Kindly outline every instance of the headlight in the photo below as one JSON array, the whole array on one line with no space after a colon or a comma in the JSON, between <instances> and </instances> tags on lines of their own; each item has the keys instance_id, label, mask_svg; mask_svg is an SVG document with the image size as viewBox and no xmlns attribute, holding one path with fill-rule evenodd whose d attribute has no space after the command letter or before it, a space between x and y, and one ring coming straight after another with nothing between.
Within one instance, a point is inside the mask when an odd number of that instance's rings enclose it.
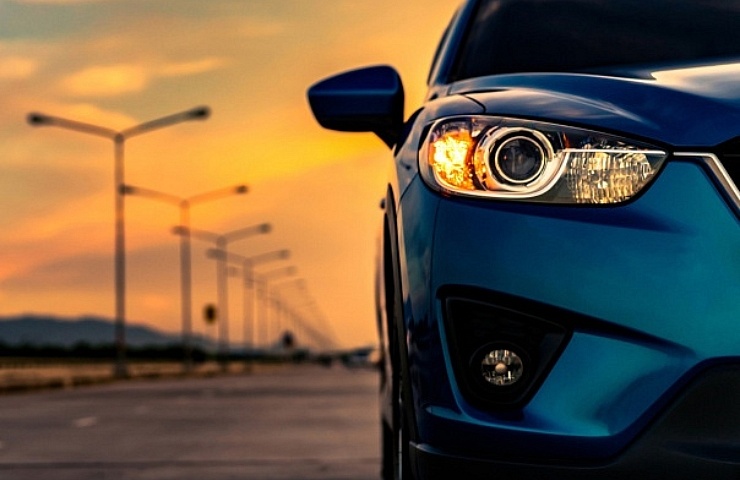
<instances>
[{"instance_id":1,"label":"headlight","mask_svg":"<svg viewBox=\"0 0 740 480\"><path fill-rule=\"evenodd\" d=\"M663 151L642 143L591 131L545 123L493 117L466 117L440 120L432 126L421 151L421 174L431 186L452 194L555 203L611 204L626 201L638 193L656 175L667 155Z\"/></svg>"}]
</instances>

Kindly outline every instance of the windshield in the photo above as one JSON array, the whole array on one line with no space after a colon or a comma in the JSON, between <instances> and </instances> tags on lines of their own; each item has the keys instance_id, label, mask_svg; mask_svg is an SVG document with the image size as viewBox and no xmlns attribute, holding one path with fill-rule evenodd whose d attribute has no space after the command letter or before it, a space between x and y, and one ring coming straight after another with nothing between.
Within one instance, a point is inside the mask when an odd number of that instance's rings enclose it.
<instances>
[{"instance_id":1,"label":"windshield","mask_svg":"<svg viewBox=\"0 0 740 480\"><path fill-rule=\"evenodd\" d=\"M701 0L695 1L663 0L482 0L463 43L452 80L506 73L529 72L583 72L617 66L693 61L740 55L740 2L723 0Z\"/></svg>"}]
</instances>

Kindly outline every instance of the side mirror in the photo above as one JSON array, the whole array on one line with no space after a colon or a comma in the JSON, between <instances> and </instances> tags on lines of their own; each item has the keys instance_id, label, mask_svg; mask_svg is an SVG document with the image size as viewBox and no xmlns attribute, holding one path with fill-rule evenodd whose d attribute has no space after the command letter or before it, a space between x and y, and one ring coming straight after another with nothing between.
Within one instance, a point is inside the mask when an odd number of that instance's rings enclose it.
<instances>
[{"instance_id":1,"label":"side mirror","mask_svg":"<svg viewBox=\"0 0 740 480\"><path fill-rule=\"evenodd\" d=\"M308 91L308 100L314 115L321 126L334 130L350 132L372 132L379 136L390 148L398 141L403 126L404 92L400 75L390 66L374 66L351 71L327 78L311 86Z\"/></svg>"}]
</instances>

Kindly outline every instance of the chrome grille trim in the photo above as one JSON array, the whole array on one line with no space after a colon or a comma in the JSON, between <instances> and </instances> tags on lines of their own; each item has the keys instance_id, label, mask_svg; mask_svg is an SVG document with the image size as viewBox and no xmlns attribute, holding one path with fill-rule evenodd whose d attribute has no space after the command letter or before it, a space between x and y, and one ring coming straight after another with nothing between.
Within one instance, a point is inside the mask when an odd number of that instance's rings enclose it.
<instances>
[{"instance_id":1,"label":"chrome grille trim","mask_svg":"<svg viewBox=\"0 0 740 480\"><path fill-rule=\"evenodd\" d=\"M673 153L673 157L682 158L690 158L705 166L707 170L711 173L715 180L721 187L726 197L733 205L737 214L740 214L740 191L737 186L724 167L717 155L705 152L680 152Z\"/></svg>"}]
</instances>

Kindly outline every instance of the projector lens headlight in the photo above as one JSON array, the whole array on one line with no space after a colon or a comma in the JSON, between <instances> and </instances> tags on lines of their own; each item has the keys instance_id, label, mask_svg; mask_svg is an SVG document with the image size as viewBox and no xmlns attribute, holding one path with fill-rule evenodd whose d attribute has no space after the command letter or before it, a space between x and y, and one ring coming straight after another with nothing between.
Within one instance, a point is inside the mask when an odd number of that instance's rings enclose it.
<instances>
[{"instance_id":1,"label":"projector lens headlight","mask_svg":"<svg viewBox=\"0 0 740 480\"><path fill-rule=\"evenodd\" d=\"M496 173L506 182L513 184L526 184L537 178L542 171L548 158L540 144L530 137L526 136L514 136L502 142L497 148L494 154L494 168Z\"/></svg>"},{"instance_id":2,"label":"projector lens headlight","mask_svg":"<svg viewBox=\"0 0 740 480\"><path fill-rule=\"evenodd\" d=\"M433 125L423 146L420 158L422 177L433 187L451 194L555 203L613 204L626 201L638 194L656 175L667 156L665 152L645 144L591 131L545 123L494 117L464 117L440 120Z\"/></svg>"}]
</instances>

